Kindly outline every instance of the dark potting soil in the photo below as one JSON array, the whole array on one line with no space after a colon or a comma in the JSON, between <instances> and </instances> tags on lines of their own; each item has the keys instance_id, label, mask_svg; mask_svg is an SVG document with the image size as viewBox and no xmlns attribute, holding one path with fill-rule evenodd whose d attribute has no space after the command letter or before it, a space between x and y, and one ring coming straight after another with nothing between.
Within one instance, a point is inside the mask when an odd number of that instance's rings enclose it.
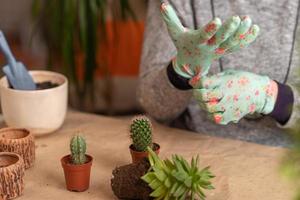
<instances>
[{"instance_id":1,"label":"dark potting soil","mask_svg":"<svg viewBox=\"0 0 300 200\"><path fill-rule=\"evenodd\" d=\"M36 83L37 89L38 90L49 89L59 86L59 84L51 82L52 81L47 81L43 82L40 82Z\"/></svg>"},{"instance_id":2,"label":"dark potting soil","mask_svg":"<svg viewBox=\"0 0 300 200\"><path fill-rule=\"evenodd\" d=\"M111 186L114 193L119 199L142 200L148 200L153 199L153 198L149 196L152 191L152 189L140 178L145 174L146 174L150 166L149 162L146 159L141 162L136 164L130 164L115 168L112 173L113 176L111 180Z\"/></svg>"},{"instance_id":3,"label":"dark potting soil","mask_svg":"<svg viewBox=\"0 0 300 200\"><path fill-rule=\"evenodd\" d=\"M41 90L54 88L59 86L59 84L51 82L52 81L47 81L43 82L40 82L36 83L36 88L37 86L36 90ZM12 89L13 89L11 85L10 87Z\"/></svg>"}]
</instances>

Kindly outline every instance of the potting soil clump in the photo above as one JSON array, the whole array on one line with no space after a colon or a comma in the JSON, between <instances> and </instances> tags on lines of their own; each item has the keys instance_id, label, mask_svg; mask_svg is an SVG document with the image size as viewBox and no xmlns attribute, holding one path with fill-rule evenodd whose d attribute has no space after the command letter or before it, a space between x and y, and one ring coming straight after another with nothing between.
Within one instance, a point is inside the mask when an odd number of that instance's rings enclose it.
<instances>
[{"instance_id":1,"label":"potting soil clump","mask_svg":"<svg viewBox=\"0 0 300 200\"><path fill-rule=\"evenodd\" d=\"M145 160L136 164L130 164L119 167L113 170L112 174L113 174L111 181L112 190L117 197L121 199L132 199L132 200L136 199L145 200L153 199L154 198L150 197L150 193L152 192L151 188L147 185L147 183L142 180L141 177L147 173L150 167L150 165L146 158Z\"/></svg>"}]
</instances>

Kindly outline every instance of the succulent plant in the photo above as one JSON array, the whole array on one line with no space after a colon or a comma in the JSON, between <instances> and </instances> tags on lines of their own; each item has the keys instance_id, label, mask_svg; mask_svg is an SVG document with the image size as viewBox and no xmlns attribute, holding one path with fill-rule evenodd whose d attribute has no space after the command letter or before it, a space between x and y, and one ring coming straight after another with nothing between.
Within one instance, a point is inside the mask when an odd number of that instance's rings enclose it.
<instances>
[{"instance_id":1,"label":"succulent plant","mask_svg":"<svg viewBox=\"0 0 300 200\"><path fill-rule=\"evenodd\" d=\"M71 140L70 145L71 155L72 163L76 165L84 164L86 161L86 154L85 156L86 150L86 144L85 140L82 136L78 135L75 135Z\"/></svg>"},{"instance_id":2,"label":"succulent plant","mask_svg":"<svg viewBox=\"0 0 300 200\"><path fill-rule=\"evenodd\" d=\"M202 189L214 189L210 181L215 176L210 172L209 167L200 170L198 167L199 158L198 155L196 159L192 158L191 165L182 157L177 155L173 155L171 160L167 159L166 160L162 160L148 147L149 154L150 170L142 178L149 186L154 191L149 195L157 200L159 199L178 200L185 200L186 198L194 200L197 195L201 200L202 200L206 197Z\"/></svg>"},{"instance_id":3,"label":"succulent plant","mask_svg":"<svg viewBox=\"0 0 300 200\"><path fill-rule=\"evenodd\" d=\"M151 147L152 149L152 125L150 120L145 116L138 116L134 118L133 117L132 123L130 127L131 136L133 144L134 147L136 151L144 152L147 151L147 147Z\"/></svg>"}]
</instances>

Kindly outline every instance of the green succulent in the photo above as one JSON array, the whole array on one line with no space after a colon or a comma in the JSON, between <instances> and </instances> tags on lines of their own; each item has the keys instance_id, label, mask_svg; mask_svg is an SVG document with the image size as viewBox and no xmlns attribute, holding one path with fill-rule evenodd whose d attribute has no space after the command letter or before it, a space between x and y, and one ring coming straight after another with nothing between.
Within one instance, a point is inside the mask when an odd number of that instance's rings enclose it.
<instances>
[{"instance_id":1,"label":"green succulent","mask_svg":"<svg viewBox=\"0 0 300 200\"><path fill-rule=\"evenodd\" d=\"M86 161L86 154L85 156L86 150L86 144L85 140L82 136L78 135L75 135L71 140L70 145L71 155L72 163L76 165L84 164Z\"/></svg>"},{"instance_id":2,"label":"green succulent","mask_svg":"<svg viewBox=\"0 0 300 200\"><path fill-rule=\"evenodd\" d=\"M147 151L147 147L152 147L152 125L150 120L145 116L139 116L134 118L133 119L130 128L131 135L130 135L132 139L133 145L136 151L144 152Z\"/></svg>"},{"instance_id":3,"label":"green succulent","mask_svg":"<svg viewBox=\"0 0 300 200\"><path fill-rule=\"evenodd\" d=\"M215 176L210 172L209 167L200 170L198 167L199 159L198 155L196 159L192 158L191 165L182 157L177 155L173 155L171 160L167 159L162 161L152 150L153 149L148 148L149 154L150 170L142 178L149 186L153 191L150 195L152 197L156 200L164 199L165 200L184 200L187 198L194 200L197 195L201 200L204 200L206 197L203 191L205 189L214 189L210 180Z\"/></svg>"}]
</instances>

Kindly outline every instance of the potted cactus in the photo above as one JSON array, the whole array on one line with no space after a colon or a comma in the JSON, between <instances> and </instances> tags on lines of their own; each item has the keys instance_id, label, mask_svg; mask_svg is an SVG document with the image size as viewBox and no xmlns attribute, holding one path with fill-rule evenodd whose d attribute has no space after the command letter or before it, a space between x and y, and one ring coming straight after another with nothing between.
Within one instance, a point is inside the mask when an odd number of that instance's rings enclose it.
<instances>
[{"instance_id":1,"label":"potted cactus","mask_svg":"<svg viewBox=\"0 0 300 200\"><path fill-rule=\"evenodd\" d=\"M214 188L211 183L211 179L214 178L208 167L201 169L198 168L199 156L195 160L193 157L190 165L183 157L174 154L171 159L161 160L156 153L153 152L151 148L148 147L149 157L149 161L145 160L141 162L123 166L116 168L113 172L113 177L111 181L112 190L117 197L121 199L140 199L144 200L153 199L166 199L170 200L181 199L196 199L196 197L202 200L206 197L203 190L207 189L209 190Z\"/></svg>"},{"instance_id":2,"label":"potted cactus","mask_svg":"<svg viewBox=\"0 0 300 200\"><path fill-rule=\"evenodd\" d=\"M90 173L93 159L91 155L86 155L86 144L85 140L82 136L78 135L77 135L72 138L70 142L70 146L71 154L63 157L61 160L62 168L63 166L65 176L66 184L67 189L71 191L82 192L88 189L89 188L90 178Z\"/></svg>"},{"instance_id":3,"label":"potted cactus","mask_svg":"<svg viewBox=\"0 0 300 200\"><path fill-rule=\"evenodd\" d=\"M132 162L135 163L139 162L144 159L148 157L148 152L147 148L149 147L154 150L158 155L160 148L161 147L157 144L152 142L152 130L153 130L151 122L146 116L137 116L132 119L132 122L130 126L130 136L132 140L132 143L129 148L130 148L130 152L132 157Z\"/></svg>"}]
</instances>

